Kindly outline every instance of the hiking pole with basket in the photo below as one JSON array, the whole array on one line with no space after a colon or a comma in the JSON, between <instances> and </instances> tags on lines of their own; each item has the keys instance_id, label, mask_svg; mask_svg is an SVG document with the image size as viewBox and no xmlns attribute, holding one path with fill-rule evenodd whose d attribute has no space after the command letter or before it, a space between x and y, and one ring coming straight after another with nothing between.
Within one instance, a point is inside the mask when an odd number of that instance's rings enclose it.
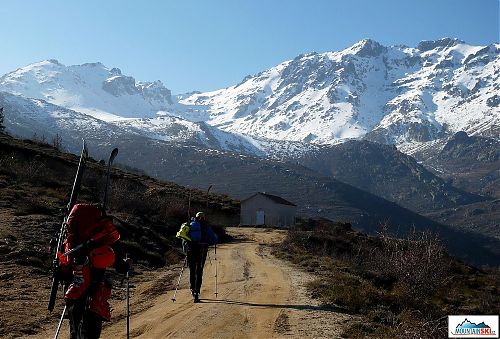
<instances>
[{"instance_id":1,"label":"hiking pole with basket","mask_svg":"<svg viewBox=\"0 0 500 339\"><path fill-rule=\"evenodd\" d=\"M189 191L188 196L188 225L191 221L191 191Z\"/></svg>"},{"instance_id":2,"label":"hiking pole with basket","mask_svg":"<svg viewBox=\"0 0 500 339\"><path fill-rule=\"evenodd\" d=\"M54 336L54 339L57 339L59 335L62 325L64 318L66 314L66 310L67 306L65 305L59 322L57 327L56 332Z\"/></svg>"},{"instance_id":3,"label":"hiking pole with basket","mask_svg":"<svg viewBox=\"0 0 500 339\"><path fill-rule=\"evenodd\" d=\"M215 266L215 297L217 300L218 294L218 264L216 252L217 244L215 244L215 252L214 256Z\"/></svg>"},{"instance_id":4,"label":"hiking pole with basket","mask_svg":"<svg viewBox=\"0 0 500 339\"><path fill-rule=\"evenodd\" d=\"M126 338L129 339L130 337L130 272L131 270L129 257L127 252L124 259L124 261L128 266L127 271L126 271L124 276L121 280L121 284L119 285L123 286L123 281L126 280Z\"/></svg>"},{"instance_id":5,"label":"hiking pole with basket","mask_svg":"<svg viewBox=\"0 0 500 339\"><path fill-rule=\"evenodd\" d=\"M130 275L130 268L128 268L126 274L125 279L126 277L126 323L127 339L131 338L130 337L130 293L129 295L130 285L129 281ZM128 265L128 252L125 257L125 259Z\"/></svg>"},{"instance_id":6,"label":"hiking pole with basket","mask_svg":"<svg viewBox=\"0 0 500 339\"><path fill-rule=\"evenodd\" d=\"M206 203L205 214L209 213L208 212L209 197L209 193L212 187L212 185L210 185L207 190Z\"/></svg>"},{"instance_id":7,"label":"hiking pole with basket","mask_svg":"<svg viewBox=\"0 0 500 339\"><path fill-rule=\"evenodd\" d=\"M216 251L217 245L215 242L215 251L214 255L215 267L215 296L217 300L218 292L218 267L217 256ZM209 197L209 193L212 187L212 185L210 185L207 190L206 203L205 213L207 214L208 213Z\"/></svg>"},{"instance_id":8,"label":"hiking pole with basket","mask_svg":"<svg viewBox=\"0 0 500 339\"><path fill-rule=\"evenodd\" d=\"M178 290L180 283L181 278L185 267L186 267L187 261L187 254L184 260L183 265L181 269L181 270L177 283L176 288L174 294L172 298L172 301L175 302L176 300L176 294Z\"/></svg>"}]
</instances>

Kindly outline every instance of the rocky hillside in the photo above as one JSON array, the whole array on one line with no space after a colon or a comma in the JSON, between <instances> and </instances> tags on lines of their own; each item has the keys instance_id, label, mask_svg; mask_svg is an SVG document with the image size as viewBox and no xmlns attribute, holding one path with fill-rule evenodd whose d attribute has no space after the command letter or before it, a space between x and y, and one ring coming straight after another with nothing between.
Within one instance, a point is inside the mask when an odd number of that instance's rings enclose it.
<instances>
[{"instance_id":1,"label":"rocky hillside","mask_svg":"<svg viewBox=\"0 0 500 339\"><path fill-rule=\"evenodd\" d=\"M147 163L151 165L149 171L166 180L202 187L213 184L215 191L227 192L239 199L248 197L258 191L276 194L298 205L298 212L304 216L317 216L326 217L332 220L350 220L356 229L371 233L379 231L382 224L386 224L393 233L400 235L406 234L414 227L421 230L429 229L441 235L449 246L452 253L472 262L482 261L493 262L499 260L496 240L477 232L471 233L465 228L455 228L434 221L377 196L311 170L303 166L218 151L198 149L194 147L172 148L158 142L151 142L145 145L129 144L125 141L117 141L117 145L127 151L125 162ZM154 150L153 154L162 161L154 162L143 150L145 146ZM485 252L477 251L472 244L483 247Z\"/></svg>"},{"instance_id":2,"label":"rocky hillside","mask_svg":"<svg viewBox=\"0 0 500 339\"><path fill-rule=\"evenodd\" d=\"M487 199L464 191L454 187L449 183L429 171L411 157L398 151L395 147L366 141L358 141L352 140L341 144L327 147L320 147L310 152L302 154L293 160L320 173L334 178L394 202L419 213L473 203Z\"/></svg>"},{"instance_id":3,"label":"rocky hillside","mask_svg":"<svg viewBox=\"0 0 500 339\"><path fill-rule=\"evenodd\" d=\"M498 188L500 184L500 174L498 170L500 167L500 141L494 138L475 136L470 136L464 132L459 132L451 137L440 142L429 145L423 145L419 148L415 148L412 155L430 169L456 186L471 192L476 192L486 196L500 198L500 192Z\"/></svg>"},{"instance_id":4,"label":"rocky hillside","mask_svg":"<svg viewBox=\"0 0 500 339\"><path fill-rule=\"evenodd\" d=\"M6 92L0 92L0 107L4 107L6 129L10 134L25 138L38 138L49 142L57 136L69 151L78 152L81 138L99 140L104 142L110 138L116 138L121 137L125 139L138 138L144 138L164 141L174 145L193 145L262 156L266 155L266 148L271 150L272 146L263 148L248 138L232 133L222 131L203 122L193 122L163 113L153 118L132 118L115 121L108 121L78 111L53 104L45 100L28 98Z\"/></svg>"}]
</instances>

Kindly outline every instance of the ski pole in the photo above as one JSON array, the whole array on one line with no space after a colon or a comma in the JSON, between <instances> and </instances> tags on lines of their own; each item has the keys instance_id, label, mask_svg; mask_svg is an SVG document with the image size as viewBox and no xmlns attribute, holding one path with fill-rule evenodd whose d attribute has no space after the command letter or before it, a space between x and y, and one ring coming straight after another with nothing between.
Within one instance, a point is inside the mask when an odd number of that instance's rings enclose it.
<instances>
[{"instance_id":1,"label":"ski pole","mask_svg":"<svg viewBox=\"0 0 500 339\"><path fill-rule=\"evenodd\" d=\"M188 198L188 225L191 221L191 191L189 191Z\"/></svg>"},{"instance_id":2,"label":"ski pole","mask_svg":"<svg viewBox=\"0 0 500 339\"><path fill-rule=\"evenodd\" d=\"M209 196L209 193L212 187L212 185L210 185L207 190L206 200L206 204L205 213L208 213Z\"/></svg>"},{"instance_id":3,"label":"ski pole","mask_svg":"<svg viewBox=\"0 0 500 339\"><path fill-rule=\"evenodd\" d=\"M183 272L187 262L187 254L184 261L177 283L176 288L174 294L172 298L172 301L175 302L176 300L176 295L180 282Z\"/></svg>"},{"instance_id":4,"label":"ski pole","mask_svg":"<svg viewBox=\"0 0 500 339\"><path fill-rule=\"evenodd\" d=\"M130 276L129 271L130 273L130 268L128 268L126 274L126 278L127 282L126 287L126 323L127 339L131 338L130 337L130 314L129 291L130 287L129 280ZM128 265L128 252L125 257L125 259Z\"/></svg>"},{"instance_id":5,"label":"ski pole","mask_svg":"<svg viewBox=\"0 0 500 339\"><path fill-rule=\"evenodd\" d=\"M218 292L218 265L216 253L217 244L215 244L215 252L214 256L215 266L215 296L217 300Z\"/></svg>"},{"instance_id":6,"label":"ski pole","mask_svg":"<svg viewBox=\"0 0 500 339\"><path fill-rule=\"evenodd\" d=\"M60 331L63 321L66 311L66 306L65 306L62 313L58 326L56 330L56 332L54 336L54 339L57 339L60 332Z\"/></svg>"},{"instance_id":7,"label":"ski pole","mask_svg":"<svg viewBox=\"0 0 500 339\"><path fill-rule=\"evenodd\" d=\"M207 258L210 262L210 266L212 266L212 261L209 250L207 250L207 255L206 260Z\"/></svg>"}]
</instances>

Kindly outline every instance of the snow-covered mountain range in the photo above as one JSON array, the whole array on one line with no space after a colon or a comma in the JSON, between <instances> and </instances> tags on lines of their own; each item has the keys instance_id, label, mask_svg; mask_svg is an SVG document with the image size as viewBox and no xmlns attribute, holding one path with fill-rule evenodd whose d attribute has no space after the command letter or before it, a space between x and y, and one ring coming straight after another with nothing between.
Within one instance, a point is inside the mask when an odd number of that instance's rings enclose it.
<instances>
[{"instance_id":1,"label":"snow-covered mountain range","mask_svg":"<svg viewBox=\"0 0 500 339\"><path fill-rule=\"evenodd\" d=\"M415 48L400 46L385 47L372 40L363 40L348 49L337 52L305 54L256 75L245 78L240 84L214 92L193 94L179 101L209 113L207 123L225 130L274 139L330 144L346 139L366 137L387 143L399 143L434 140L446 134L463 130L471 134L483 133L491 135L498 130L500 113L499 78L500 70L499 45L481 46L471 46L455 39L422 42Z\"/></svg>"},{"instance_id":2,"label":"snow-covered mountain range","mask_svg":"<svg viewBox=\"0 0 500 339\"><path fill-rule=\"evenodd\" d=\"M100 63L65 66L53 59L32 64L0 77L0 91L6 92L3 97L14 95L31 100L39 107L51 107L44 112L55 119L53 105L61 107L60 111L74 112L95 118L118 131L176 143L181 142L199 144L209 147L261 156L277 156L305 150L322 144L331 145L350 139L367 139L396 145L403 150L411 150L422 142L432 142L462 130L471 135L499 136L500 116L500 60L499 55L500 45L472 46L455 39L447 38L435 41L423 41L414 48L403 46L383 46L372 40L363 40L342 51L304 54L255 75L246 77L241 83L218 91L174 96L160 81L140 82L124 74L117 68L108 68ZM25 113L21 105L7 116L8 127L15 132L21 128L20 123L9 125L9 121L20 121ZM36 117L43 120L43 108ZM55 124L61 129L66 124Z\"/></svg>"},{"instance_id":3,"label":"snow-covered mountain range","mask_svg":"<svg viewBox=\"0 0 500 339\"><path fill-rule=\"evenodd\" d=\"M67 66L63 65L56 60L46 60L29 65L7 74L0 78L0 89L4 91L30 98L41 99L53 104L76 111L84 113L105 121L127 118L154 117L157 112L162 110L172 104L171 92L160 81L150 82L138 82L132 77L123 75L120 69L116 68L109 69L100 63L88 63L81 65Z\"/></svg>"}]
</instances>

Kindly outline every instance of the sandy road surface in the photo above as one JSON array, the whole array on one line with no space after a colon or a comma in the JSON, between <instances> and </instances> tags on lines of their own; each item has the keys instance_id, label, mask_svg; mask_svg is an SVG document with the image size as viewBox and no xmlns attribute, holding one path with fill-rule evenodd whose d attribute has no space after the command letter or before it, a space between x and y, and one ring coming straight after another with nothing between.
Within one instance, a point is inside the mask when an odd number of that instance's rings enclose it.
<instances>
[{"instance_id":1,"label":"sandy road surface","mask_svg":"<svg viewBox=\"0 0 500 339\"><path fill-rule=\"evenodd\" d=\"M181 280L181 288L177 294L175 304L172 300L174 284L179 270L158 272L153 280L148 283L138 284L133 290L131 301L131 338L265 338L288 337L338 337L343 327L352 317L329 308L324 308L308 298L304 284L310 277L271 255L266 244L280 240L285 236L283 232L249 228L228 228L229 232L240 240L235 242L218 246L217 250L218 274L218 298L215 297L215 265L213 249L210 251L205 268L204 280L201 293L201 303L193 304L188 287L188 270ZM126 338L125 334L124 301L114 305L113 315L116 320L104 328L102 338Z\"/></svg>"}]
</instances>

